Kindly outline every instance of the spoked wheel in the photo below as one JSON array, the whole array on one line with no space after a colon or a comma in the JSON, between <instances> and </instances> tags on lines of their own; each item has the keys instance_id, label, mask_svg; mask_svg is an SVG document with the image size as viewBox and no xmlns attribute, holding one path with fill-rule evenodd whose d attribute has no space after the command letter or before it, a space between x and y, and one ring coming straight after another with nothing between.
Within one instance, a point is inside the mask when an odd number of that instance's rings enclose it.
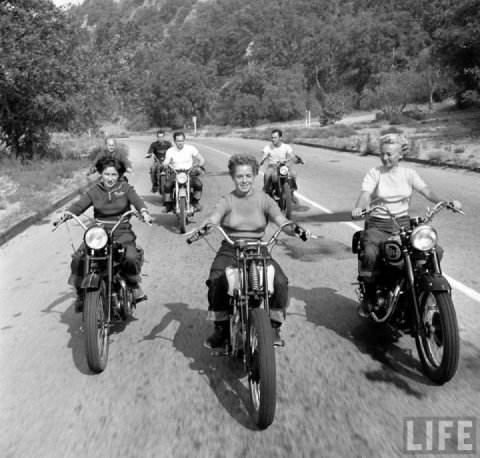
<instances>
[{"instance_id":1,"label":"spoked wheel","mask_svg":"<svg viewBox=\"0 0 480 458\"><path fill-rule=\"evenodd\" d=\"M89 368L94 372L99 373L103 371L106 367L108 360L109 342L108 338L107 305L105 283L102 281L98 290L88 291L85 296L84 311L84 322L86 342L86 355Z\"/></svg>"},{"instance_id":2,"label":"spoked wheel","mask_svg":"<svg viewBox=\"0 0 480 458\"><path fill-rule=\"evenodd\" d=\"M255 423L260 429L265 429L273 423L276 405L276 366L272 330L269 317L263 309L256 308L251 310L250 315L249 344L251 361L248 376L250 390L252 403L252 412Z\"/></svg>"},{"instance_id":3,"label":"spoked wheel","mask_svg":"<svg viewBox=\"0 0 480 458\"><path fill-rule=\"evenodd\" d=\"M292 194L291 189L289 183L285 183L283 187L283 193L282 197L283 203L282 209L284 212L287 219L291 219L292 207Z\"/></svg>"},{"instance_id":4,"label":"spoked wheel","mask_svg":"<svg viewBox=\"0 0 480 458\"><path fill-rule=\"evenodd\" d=\"M185 232L186 234L187 217L186 212L186 201L185 197L180 197L179 202L179 209L180 229L180 233L184 234Z\"/></svg>"},{"instance_id":5,"label":"spoked wheel","mask_svg":"<svg viewBox=\"0 0 480 458\"><path fill-rule=\"evenodd\" d=\"M424 292L420 297L419 305L420 309L420 316L422 323L425 328L425 332L416 336L416 344L422 366L426 376L436 383L441 384L448 382L454 375L457 369L459 357L459 338L457 320L451 296L447 291L439 292Z\"/></svg>"}]
</instances>

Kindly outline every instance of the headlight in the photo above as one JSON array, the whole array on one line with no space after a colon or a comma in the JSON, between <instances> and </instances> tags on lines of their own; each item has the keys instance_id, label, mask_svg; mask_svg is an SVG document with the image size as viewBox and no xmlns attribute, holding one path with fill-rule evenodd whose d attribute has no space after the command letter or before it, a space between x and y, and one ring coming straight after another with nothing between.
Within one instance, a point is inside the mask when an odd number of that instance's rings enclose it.
<instances>
[{"instance_id":1,"label":"headlight","mask_svg":"<svg viewBox=\"0 0 480 458\"><path fill-rule=\"evenodd\" d=\"M177 176L177 180L179 184L185 184L187 181L187 174L183 172L180 172Z\"/></svg>"},{"instance_id":2,"label":"headlight","mask_svg":"<svg viewBox=\"0 0 480 458\"><path fill-rule=\"evenodd\" d=\"M411 243L415 249L423 251L427 251L431 249L436 246L438 237L436 232L431 226L425 225L419 225L412 231L411 238Z\"/></svg>"},{"instance_id":3,"label":"headlight","mask_svg":"<svg viewBox=\"0 0 480 458\"><path fill-rule=\"evenodd\" d=\"M284 176L288 175L289 171L288 167L286 166L281 166L279 171L280 175L286 175Z\"/></svg>"},{"instance_id":4,"label":"headlight","mask_svg":"<svg viewBox=\"0 0 480 458\"><path fill-rule=\"evenodd\" d=\"M108 235L104 228L100 226L94 226L90 228L85 232L84 240L87 246L91 249L95 250L99 250L105 247L108 241Z\"/></svg>"}]
</instances>

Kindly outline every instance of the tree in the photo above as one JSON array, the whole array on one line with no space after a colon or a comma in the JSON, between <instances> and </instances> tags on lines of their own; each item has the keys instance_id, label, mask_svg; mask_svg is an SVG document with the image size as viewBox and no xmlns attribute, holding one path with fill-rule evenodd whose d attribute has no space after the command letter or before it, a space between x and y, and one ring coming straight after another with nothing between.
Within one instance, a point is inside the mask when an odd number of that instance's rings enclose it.
<instances>
[{"instance_id":1,"label":"tree","mask_svg":"<svg viewBox=\"0 0 480 458\"><path fill-rule=\"evenodd\" d=\"M17 157L27 158L37 154L45 154L48 141L48 128L54 126L67 126L69 121L79 121L92 114L87 108L82 115L80 111L85 107L79 94L84 91L86 82L82 77L85 64L80 62L81 54L82 34L72 26L66 15L47 0L16 0L0 2L0 91L0 137Z\"/></svg>"}]
</instances>

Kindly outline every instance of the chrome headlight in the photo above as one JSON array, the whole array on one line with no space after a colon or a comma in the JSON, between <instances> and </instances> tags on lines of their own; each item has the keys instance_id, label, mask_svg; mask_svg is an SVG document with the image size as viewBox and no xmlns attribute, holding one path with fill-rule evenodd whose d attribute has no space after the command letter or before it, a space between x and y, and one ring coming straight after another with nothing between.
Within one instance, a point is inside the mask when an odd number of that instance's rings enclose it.
<instances>
[{"instance_id":1,"label":"chrome headlight","mask_svg":"<svg viewBox=\"0 0 480 458\"><path fill-rule=\"evenodd\" d=\"M431 226L425 225L419 225L413 230L410 238L412 245L415 249L423 251L427 251L435 247L437 243L438 237L436 231Z\"/></svg>"},{"instance_id":2,"label":"chrome headlight","mask_svg":"<svg viewBox=\"0 0 480 458\"><path fill-rule=\"evenodd\" d=\"M282 175L287 176L289 172L289 168L286 166L281 166L279 171L280 175Z\"/></svg>"},{"instance_id":3,"label":"chrome headlight","mask_svg":"<svg viewBox=\"0 0 480 458\"><path fill-rule=\"evenodd\" d=\"M181 172L177 174L177 180L179 184L185 184L187 181L187 174L185 172Z\"/></svg>"},{"instance_id":4,"label":"chrome headlight","mask_svg":"<svg viewBox=\"0 0 480 458\"><path fill-rule=\"evenodd\" d=\"M90 228L85 232L84 240L89 249L98 250L103 249L107 245L108 239L108 235L106 231L103 227L99 226L94 226Z\"/></svg>"}]
</instances>

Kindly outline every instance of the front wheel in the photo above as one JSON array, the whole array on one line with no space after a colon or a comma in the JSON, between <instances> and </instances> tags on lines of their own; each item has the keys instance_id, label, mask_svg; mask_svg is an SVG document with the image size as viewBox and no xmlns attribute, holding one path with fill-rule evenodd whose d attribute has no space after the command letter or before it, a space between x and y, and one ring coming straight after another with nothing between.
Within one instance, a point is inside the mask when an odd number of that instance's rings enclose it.
<instances>
[{"instance_id":1,"label":"front wheel","mask_svg":"<svg viewBox=\"0 0 480 458\"><path fill-rule=\"evenodd\" d=\"M265 310L257 308L251 310L250 314L249 337L250 366L248 376L250 390L252 403L252 412L255 423L260 429L265 429L273 423L276 405L276 368L272 329L269 318Z\"/></svg>"},{"instance_id":2,"label":"front wheel","mask_svg":"<svg viewBox=\"0 0 480 458\"><path fill-rule=\"evenodd\" d=\"M159 192L163 199L164 202L165 200L165 174L161 173L158 180L159 184Z\"/></svg>"},{"instance_id":3,"label":"front wheel","mask_svg":"<svg viewBox=\"0 0 480 458\"><path fill-rule=\"evenodd\" d=\"M416 338L416 344L420 359L424 372L430 380L436 383L441 384L448 382L454 375L457 369L459 357L459 337L457 321L453 303L449 292L444 291L434 292L430 291L421 293L419 302L421 325L425 327L424 332L419 332Z\"/></svg>"},{"instance_id":4,"label":"front wheel","mask_svg":"<svg viewBox=\"0 0 480 458\"><path fill-rule=\"evenodd\" d=\"M285 213L285 215L287 219L291 219L292 207L292 194L291 189L289 183L285 183L283 187L282 194L282 198L283 202L282 209Z\"/></svg>"},{"instance_id":5,"label":"front wheel","mask_svg":"<svg viewBox=\"0 0 480 458\"><path fill-rule=\"evenodd\" d=\"M109 345L108 334L108 322L106 292L105 283L102 281L98 290L86 291L84 307L84 323L86 343L86 354L88 366L93 372L98 373L102 372L106 367L108 360Z\"/></svg>"},{"instance_id":6,"label":"front wheel","mask_svg":"<svg viewBox=\"0 0 480 458\"><path fill-rule=\"evenodd\" d=\"M185 197L180 197L179 202L179 211L180 229L180 233L185 234L186 232L187 219L186 212L186 201Z\"/></svg>"}]
</instances>

